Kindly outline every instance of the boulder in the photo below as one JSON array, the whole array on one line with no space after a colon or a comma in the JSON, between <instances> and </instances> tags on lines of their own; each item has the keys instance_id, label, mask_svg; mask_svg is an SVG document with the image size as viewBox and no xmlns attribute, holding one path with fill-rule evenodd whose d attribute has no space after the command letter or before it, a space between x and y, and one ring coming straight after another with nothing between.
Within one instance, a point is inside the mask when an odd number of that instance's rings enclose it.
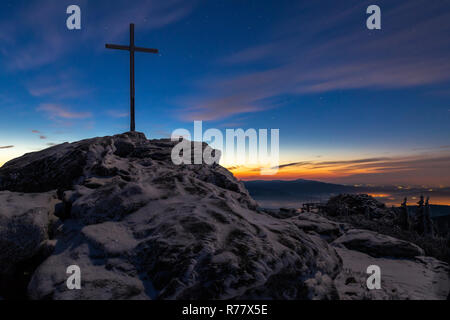
<instances>
[{"instance_id":1,"label":"boulder","mask_svg":"<svg viewBox=\"0 0 450 320\"><path fill-rule=\"evenodd\" d=\"M351 229L333 242L333 245L366 253L374 257L412 258L424 255L424 250L412 243L374 232L360 229Z\"/></svg>"},{"instance_id":2,"label":"boulder","mask_svg":"<svg viewBox=\"0 0 450 320\"><path fill-rule=\"evenodd\" d=\"M51 192L38 194L26 194L4 191L0 193L0 274L7 274L13 271L16 265L33 257L39 252L43 243L48 237L49 226L53 218L55 206L58 202L55 192Z\"/></svg>"},{"instance_id":3,"label":"boulder","mask_svg":"<svg viewBox=\"0 0 450 320\"><path fill-rule=\"evenodd\" d=\"M292 223L298 227L301 230L307 233L316 234L320 236L328 242L330 242L341 236L348 227L346 224L342 223L333 222L318 214L312 213L301 213L296 217L291 219Z\"/></svg>"}]
</instances>

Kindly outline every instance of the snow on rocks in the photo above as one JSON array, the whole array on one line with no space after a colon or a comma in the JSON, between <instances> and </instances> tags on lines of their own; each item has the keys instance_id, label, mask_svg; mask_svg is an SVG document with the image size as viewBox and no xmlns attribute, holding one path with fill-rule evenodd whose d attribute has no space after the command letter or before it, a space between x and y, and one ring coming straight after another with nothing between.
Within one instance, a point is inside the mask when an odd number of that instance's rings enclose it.
<instances>
[{"instance_id":1,"label":"snow on rocks","mask_svg":"<svg viewBox=\"0 0 450 320\"><path fill-rule=\"evenodd\" d=\"M324 239L328 242L330 242L334 240L343 234L345 230L349 228L346 224L333 222L320 215L312 213L302 213L295 218L297 219L292 219L292 222L300 229L307 233L320 235Z\"/></svg>"},{"instance_id":2,"label":"snow on rocks","mask_svg":"<svg viewBox=\"0 0 450 320\"><path fill-rule=\"evenodd\" d=\"M309 279L334 278L340 272L341 262L334 249L322 238L313 234L307 234L292 221L278 219L260 210L243 185L226 169L218 165L174 165L171 160L171 151L176 142L168 140L148 140L141 133L128 133L111 137L97 138L57 146L13 160L0 169L0 188L23 192L47 191L56 189L63 206L57 213L63 223L54 231L54 251L35 271L28 287L28 296L33 299L246 299L256 298L277 299L304 299L313 295ZM71 265L79 265L82 275L82 290L68 290L65 281L67 277L66 268ZM336 296L336 288L323 285L320 296Z\"/></svg>"},{"instance_id":3,"label":"snow on rocks","mask_svg":"<svg viewBox=\"0 0 450 320\"><path fill-rule=\"evenodd\" d=\"M343 271L335 280L335 284L339 294L339 298L343 300L359 300L363 299L380 300L445 300L450 292L450 282L449 275L450 269L448 265L431 257L417 257L413 259L396 259L384 257L380 257L376 258L364 253L344 248L335 248L343 261ZM380 266L381 274L381 289L375 290L367 290L366 280L368 276L366 272L368 266L375 265Z\"/></svg>"},{"instance_id":4,"label":"snow on rocks","mask_svg":"<svg viewBox=\"0 0 450 320\"><path fill-rule=\"evenodd\" d=\"M333 242L333 245L340 247L344 247L348 249L363 252L374 257L379 257L410 258L423 255L424 253L423 249L412 243L374 232L366 230L356 229L351 229Z\"/></svg>"},{"instance_id":5,"label":"snow on rocks","mask_svg":"<svg viewBox=\"0 0 450 320\"><path fill-rule=\"evenodd\" d=\"M422 249L414 244L370 231L357 229L351 229L332 243L343 262L343 268L341 274L334 280L341 300L364 299L390 300L394 299L407 300L422 300L426 299L435 300L445 300L450 291L450 269L447 264L431 257L424 257ZM381 289L368 291L366 281L368 276L366 272L369 265L375 265L381 268Z\"/></svg>"},{"instance_id":6,"label":"snow on rocks","mask_svg":"<svg viewBox=\"0 0 450 320\"><path fill-rule=\"evenodd\" d=\"M0 193L0 274L7 274L12 271L17 264L31 258L37 254L48 237L49 226L54 219L53 214L55 206L58 202L55 192L36 194L19 194L6 191Z\"/></svg>"}]
</instances>

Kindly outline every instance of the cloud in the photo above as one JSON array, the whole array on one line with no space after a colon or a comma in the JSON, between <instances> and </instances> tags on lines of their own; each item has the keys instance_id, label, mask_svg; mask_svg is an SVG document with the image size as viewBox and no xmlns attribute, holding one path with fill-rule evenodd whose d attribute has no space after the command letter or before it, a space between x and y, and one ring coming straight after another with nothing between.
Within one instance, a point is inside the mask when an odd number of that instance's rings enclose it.
<instances>
[{"instance_id":1,"label":"cloud","mask_svg":"<svg viewBox=\"0 0 450 320\"><path fill-rule=\"evenodd\" d=\"M261 44L242 49L231 56L224 58L220 61L226 64L226 75L207 77L200 82L199 94L194 97L186 97L187 105L183 108L181 117L200 120L213 120L242 113L255 112L281 106L277 102L277 98L286 95L308 95L340 90L367 89L374 90L385 89L410 88L445 82L450 79L450 39L448 35L450 27L450 7L441 2L433 2L418 0L413 0L406 3L392 3L383 7L383 20L388 31L373 32L356 23L355 16L365 12L366 2L354 2L354 6L347 3L334 3L330 7L323 5L316 7L317 15L312 19L310 10L292 10L299 12L279 26L274 26L275 31ZM241 71L244 63L247 71Z\"/></svg>"},{"instance_id":2,"label":"cloud","mask_svg":"<svg viewBox=\"0 0 450 320\"><path fill-rule=\"evenodd\" d=\"M185 120L189 121L200 120L205 121L221 119L237 114L255 112L264 110L264 108L249 104L252 101L245 101L248 103L245 104L242 96L236 95L237 96L232 96L222 99L211 100L198 105L197 106L184 109L180 114L179 112L179 118Z\"/></svg>"},{"instance_id":3,"label":"cloud","mask_svg":"<svg viewBox=\"0 0 450 320\"><path fill-rule=\"evenodd\" d=\"M172 0L164 1L150 0L134 1L118 0L114 1L104 0L89 1L85 0L79 0L77 4L81 7L82 19L82 29L76 38L69 36L69 32L65 27L65 14L68 3L64 1L42 0L33 0L8 11L9 19L3 19L0 23L0 39L5 44L0 50L0 54L5 62L5 66L13 70L28 70L52 63L71 53L72 48L88 43L102 49L106 40L113 41L126 34L130 21L134 21L138 26L140 30L146 31L163 27L179 20L188 15L194 7L197 1ZM35 94L46 93L45 87L41 90L34 90Z\"/></svg>"},{"instance_id":4,"label":"cloud","mask_svg":"<svg viewBox=\"0 0 450 320\"><path fill-rule=\"evenodd\" d=\"M47 136L43 135L39 130L32 130L32 133L37 134L39 135L39 139L43 140L47 139Z\"/></svg>"},{"instance_id":5,"label":"cloud","mask_svg":"<svg viewBox=\"0 0 450 320\"><path fill-rule=\"evenodd\" d=\"M41 104L37 109L37 111L42 111L46 113L50 119L84 119L92 117L92 114L89 112L74 112L55 104Z\"/></svg>"},{"instance_id":6,"label":"cloud","mask_svg":"<svg viewBox=\"0 0 450 320\"><path fill-rule=\"evenodd\" d=\"M374 163L382 161L387 161L391 160L391 158L383 157L379 157L377 158L368 158L352 160L336 161L327 161L319 162L319 165L325 166L336 165L346 165L359 164Z\"/></svg>"},{"instance_id":7,"label":"cloud","mask_svg":"<svg viewBox=\"0 0 450 320\"><path fill-rule=\"evenodd\" d=\"M304 161L306 162L295 162L291 163L283 164L277 167L280 169L290 167L302 166L307 165L313 163L309 161Z\"/></svg>"},{"instance_id":8,"label":"cloud","mask_svg":"<svg viewBox=\"0 0 450 320\"><path fill-rule=\"evenodd\" d=\"M310 178L339 183L344 183L403 184L409 184L450 185L450 154L428 154L426 155L417 155L401 157L389 157L367 158L336 161L309 161L288 163L280 165L278 176L292 178L306 177Z\"/></svg>"},{"instance_id":9,"label":"cloud","mask_svg":"<svg viewBox=\"0 0 450 320\"><path fill-rule=\"evenodd\" d=\"M0 146L0 149L8 149L16 147L13 145L8 145L10 146Z\"/></svg>"},{"instance_id":10,"label":"cloud","mask_svg":"<svg viewBox=\"0 0 450 320\"><path fill-rule=\"evenodd\" d=\"M26 83L26 87L29 93L34 97L51 97L55 99L78 98L91 92L92 88L87 88L77 83L75 79L79 78L78 72L73 69L65 69L64 72L54 72L50 75L42 74L35 77Z\"/></svg>"},{"instance_id":11,"label":"cloud","mask_svg":"<svg viewBox=\"0 0 450 320\"><path fill-rule=\"evenodd\" d=\"M129 114L128 112L124 112L116 110L109 110L106 112L110 117L117 118L124 118L129 116Z\"/></svg>"},{"instance_id":12,"label":"cloud","mask_svg":"<svg viewBox=\"0 0 450 320\"><path fill-rule=\"evenodd\" d=\"M311 168L333 167L337 166L357 164L361 164L374 163L382 161L388 161L392 158L382 157L376 158L369 158L349 160L333 161L320 161L322 162L314 161L307 161L295 162L284 164L278 166L279 169L291 167L301 167L308 166Z\"/></svg>"}]
</instances>

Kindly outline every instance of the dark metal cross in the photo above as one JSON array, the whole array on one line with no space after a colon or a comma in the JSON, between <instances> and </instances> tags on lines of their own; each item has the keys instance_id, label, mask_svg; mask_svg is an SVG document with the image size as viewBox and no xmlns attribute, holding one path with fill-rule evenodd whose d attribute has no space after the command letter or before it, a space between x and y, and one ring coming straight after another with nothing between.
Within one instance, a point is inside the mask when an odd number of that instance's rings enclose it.
<instances>
[{"instance_id":1,"label":"dark metal cross","mask_svg":"<svg viewBox=\"0 0 450 320\"><path fill-rule=\"evenodd\" d=\"M105 44L107 49L113 49L126 50L130 52L130 114L131 118L130 123L130 131L135 132L135 84L134 59L134 55L137 50L139 52L156 53L160 52L156 49L144 48L140 47L136 47L134 43L134 24L130 24L130 44L129 46L109 44Z\"/></svg>"}]
</instances>

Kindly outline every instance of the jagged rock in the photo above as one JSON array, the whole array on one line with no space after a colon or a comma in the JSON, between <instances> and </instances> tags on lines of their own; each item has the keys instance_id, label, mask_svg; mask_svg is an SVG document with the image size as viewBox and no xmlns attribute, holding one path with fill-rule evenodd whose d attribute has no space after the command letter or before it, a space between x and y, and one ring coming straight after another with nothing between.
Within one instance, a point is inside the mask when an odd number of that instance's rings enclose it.
<instances>
[{"instance_id":1,"label":"jagged rock","mask_svg":"<svg viewBox=\"0 0 450 320\"><path fill-rule=\"evenodd\" d=\"M412 258L424 255L424 250L412 243L370 231L358 229L352 229L334 241L332 245L366 253L374 257Z\"/></svg>"},{"instance_id":2,"label":"jagged rock","mask_svg":"<svg viewBox=\"0 0 450 320\"><path fill-rule=\"evenodd\" d=\"M334 249L318 236L307 234L294 223L275 218L260 210L241 182L237 181L229 171L218 165L174 165L171 160L171 150L176 143L169 140L148 140L141 133L127 133L111 137L97 138L57 146L10 161L0 171L0 188L24 192L57 189L63 205L56 213L64 221L54 232L54 242L46 244L52 253L35 271L28 287L29 297L33 299L246 299L254 298L303 299L314 295L308 279L327 277L332 280L340 271L341 262ZM66 286L66 268L71 265L79 265L82 275L82 290L68 290ZM320 296L336 296L336 288L326 285L320 290Z\"/></svg>"},{"instance_id":3,"label":"jagged rock","mask_svg":"<svg viewBox=\"0 0 450 320\"><path fill-rule=\"evenodd\" d=\"M345 230L349 228L346 224L333 222L317 214L313 213L301 213L294 219L291 220L296 226L305 232L319 235L328 242L330 242L334 240L343 234Z\"/></svg>"},{"instance_id":4,"label":"jagged rock","mask_svg":"<svg viewBox=\"0 0 450 320\"><path fill-rule=\"evenodd\" d=\"M7 274L12 271L17 264L33 257L39 252L43 243L48 237L49 226L51 222L55 206L58 202L55 192L44 193L40 194L21 194L4 191L0 193L0 274Z\"/></svg>"}]
</instances>

